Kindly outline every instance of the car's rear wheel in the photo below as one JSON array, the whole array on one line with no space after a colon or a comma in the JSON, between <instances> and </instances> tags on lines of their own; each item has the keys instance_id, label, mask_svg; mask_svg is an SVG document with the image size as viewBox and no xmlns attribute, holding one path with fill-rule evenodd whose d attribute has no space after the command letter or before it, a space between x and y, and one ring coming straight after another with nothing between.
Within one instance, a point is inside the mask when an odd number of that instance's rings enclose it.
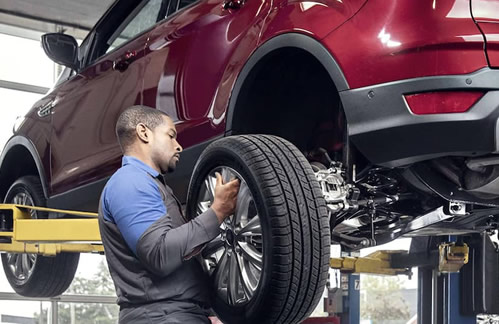
<instances>
[{"instance_id":1,"label":"car's rear wheel","mask_svg":"<svg viewBox=\"0 0 499 324\"><path fill-rule=\"evenodd\" d=\"M208 208L214 199L215 172L220 172L226 182L233 176L241 179L236 212L221 225L221 234L206 246L203 252L206 269L212 280L214 299L213 307L218 316L228 323L298 323L308 316L317 304L324 290L329 268L330 235L327 209L321 192L310 165L300 151L290 143L278 137L261 135L230 136L217 141L209 146L200 157L193 173L188 194L187 213L188 217L195 217Z\"/></svg>"},{"instance_id":2,"label":"car's rear wheel","mask_svg":"<svg viewBox=\"0 0 499 324\"><path fill-rule=\"evenodd\" d=\"M50 297L60 295L69 287L75 274L78 265L79 257L79 253L61 253L54 257L47 257L35 254L17 253L2 253L2 262L5 274L10 284L15 292L23 296L34 297ZM40 206L47 206L43 193L42 187L39 179L34 176L25 176L18 179L9 189L3 202L23 205ZM36 211L31 210L31 218L48 218L47 212Z\"/></svg>"}]
</instances>

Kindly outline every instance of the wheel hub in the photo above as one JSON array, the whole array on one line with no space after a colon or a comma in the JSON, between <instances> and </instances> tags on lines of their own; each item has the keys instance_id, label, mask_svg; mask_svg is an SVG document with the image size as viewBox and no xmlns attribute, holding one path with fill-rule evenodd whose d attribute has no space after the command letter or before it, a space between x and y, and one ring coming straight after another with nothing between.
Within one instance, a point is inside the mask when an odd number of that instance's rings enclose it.
<instances>
[{"instance_id":1,"label":"wheel hub","mask_svg":"<svg viewBox=\"0 0 499 324\"><path fill-rule=\"evenodd\" d=\"M223 232L222 239L225 243L228 248L234 249L236 245L237 241L237 236L231 228L228 228L224 231Z\"/></svg>"}]
</instances>

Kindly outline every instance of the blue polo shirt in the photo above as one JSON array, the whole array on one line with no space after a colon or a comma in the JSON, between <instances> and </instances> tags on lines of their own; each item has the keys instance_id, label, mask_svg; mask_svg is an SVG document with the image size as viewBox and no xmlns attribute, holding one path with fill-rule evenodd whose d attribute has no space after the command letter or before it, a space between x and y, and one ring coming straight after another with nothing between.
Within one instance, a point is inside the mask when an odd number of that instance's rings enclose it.
<instances>
[{"instance_id":1,"label":"blue polo shirt","mask_svg":"<svg viewBox=\"0 0 499 324\"><path fill-rule=\"evenodd\" d=\"M156 221L168 213L162 199L158 185L153 178L158 177L159 173L155 170L138 159L130 156L124 156L122 160L122 166L110 179L106 185L101 196L102 206L103 218L108 221L116 224L127 244L136 256L137 254L137 243L142 234Z\"/></svg>"}]
</instances>

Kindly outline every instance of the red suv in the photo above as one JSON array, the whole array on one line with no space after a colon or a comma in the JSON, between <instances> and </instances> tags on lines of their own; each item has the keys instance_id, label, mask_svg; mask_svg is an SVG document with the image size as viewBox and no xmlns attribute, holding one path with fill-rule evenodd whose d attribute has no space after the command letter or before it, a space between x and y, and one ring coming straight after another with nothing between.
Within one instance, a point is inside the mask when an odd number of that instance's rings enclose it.
<instances>
[{"instance_id":1,"label":"red suv","mask_svg":"<svg viewBox=\"0 0 499 324\"><path fill-rule=\"evenodd\" d=\"M212 198L213 173L218 170L241 177L243 182L236 214L221 229L221 234L203 253L206 269L213 277L215 311L225 320L239 323L250 322L295 323L306 317L317 304L327 279L330 239L351 250L386 242L404 235L420 236L475 233L497 229L499 201L499 0L431 0L409 1L366 0L155 0L131 1L116 1L79 46L69 35L49 34L42 37L42 46L54 61L67 67L54 88L30 110L6 145L0 159L0 195L4 201L70 209L95 210L106 179L120 166L121 154L114 132L115 123L122 109L139 104L166 111L176 124L179 141L184 148L178 170L166 179L193 218L209 205ZM78 260L78 254L60 254L55 258L17 254L2 254L2 261L9 281L18 293L30 296L50 296L62 293L72 280ZM39 212L35 217L53 217Z\"/></svg>"}]
</instances>

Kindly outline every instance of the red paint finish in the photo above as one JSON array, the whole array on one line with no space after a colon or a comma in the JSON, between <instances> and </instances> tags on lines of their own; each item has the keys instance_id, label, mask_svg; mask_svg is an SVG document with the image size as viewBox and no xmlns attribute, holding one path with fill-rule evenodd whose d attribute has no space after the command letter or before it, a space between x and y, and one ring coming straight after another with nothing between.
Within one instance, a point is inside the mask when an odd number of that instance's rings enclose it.
<instances>
[{"instance_id":1,"label":"red paint finish","mask_svg":"<svg viewBox=\"0 0 499 324\"><path fill-rule=\"evenodd\" d=\"M338 27L354 15L362 6L367 0L347 0L345 1L331 0L303 1L283 0L275 3L272 11L268 18L263 34L262 41L265 41L279 34L290 32L297 32L309 35L317 39L321 39Z\"/></svg>"},{"instance_id":2,"label":"red paint finish","mask_svg":"<svg viewBox=\"0 0 499 324\"><path fill-rule=\"evenodd\" d=\"M224 10L219 0L202 1L172 17L151 32L146 50L146 56L149 63L144 88L144 104L163 110L170 115L176 124L179 142L186 148L223 133L225 126L225 111L229 94L237 74L251 53L256 48L262 24L270 9L270 2L263 0L249 0L238 10ZM223 101L218 101L220 94Z\"/></svg>"},{"instance_id":3,"label":"red paint finish","mask_svg":"<svg viewBox=\"0 0 499 324\"><path fill-rule=\"evenodd\" d=\"M105 55L62 86L57 92L56 103L52 116L53 128L51 139L51 150L52 188L53 194L61 193L82 185L93 182L111 174L120 166L121 156L121 151L117 142L115 131L116 120L123 109L132 105L141 103L142 80L144 76L146 63L143 57L144 49L147 37L147 33L118 49ZM113 62L118 63L135 51L134 60L122 71L113 68Z\"/></svg>"},{"instance_id":4,"label":"red paint finish","mask_svg":"<svg viewBox=\"0 0 499 324\"><path fill-rule=\"evenodd\" d=\"M461 91L443 91L441 92L431 92L407 95L405 97L407 103L411 111L415 114L422 115L429 114L462 113L467 111L483 96L483 92Z\"/></svg>"},{"instance_id":5,"label":"red paint finish","mask_svg":"<svg viewBox=\"0 0 499 324\"><path fill-rule=\"evenodd\" d=\"M351 88L363 87L381 83L418 77L469 73L487 66L483 37L478 27L482 28L487 37L487 54L492 66L497 66L498 1L473 0L473 10L479 26L473 21L468 0L427 0L409 1L365 0L249 0L239 9L223 9L221 0L201 0L156 25L149 31L103 57L57 88L37 105L54 100L53 115L38 117L36 108L32 111L18 132L34 141L42 160L54 195L105 178L119 167L121 153L114 133L115 123L122 110L131 105L142 103L166 111L176 122L180 144L187 148L224 133L227 108L236 79L251 55L261 44L277 35L292 32L309 35L322 43L338 62ZM122 65L120 60L132 60Z\"/></svg>"},{"instance_id":6,"label":"red paint finish","mask_svg":"<svg viewBox=\"0 0 499 324\"><path fill-rule=\"evenodd\" d=\"M499 0L471 0L473 17L485 36L486 40L486 50L489 63L491 67L499 67Z\"/></svg>"},{"instance_id":7,"label":"red paint finish","mask_svg":"<svg viewBox=\"0 0 499 324\"><path fill-rule=\"evenodd\" d=\"M355 16L325 38L323 42L338 61L351 88L357 88L392 81L425 76L446 75L470 73L488 65L483 48L484 44L483 37L472 19L468 0L435 0L401 1L369 0Z\"/></svg>"},{"instance_id":8,"label":"red paint finish","mask_svg":"<svg viewBox=\"0 0 499 324\"><path fill-rule=\"evenodd\" d=\"M45 178L48 184L51 179L49 169L50 171L50 146L51 124L51 116L43 117L38 116L38 108L49 102L53 97L52 95L48 95L35 103L30 111L20 120L16 122L17 128L15 131L15 135L22 136L29 139L38 153L45 173ZM46 189L50 191L50 187Z\"/></svg>"}]
</instances>

